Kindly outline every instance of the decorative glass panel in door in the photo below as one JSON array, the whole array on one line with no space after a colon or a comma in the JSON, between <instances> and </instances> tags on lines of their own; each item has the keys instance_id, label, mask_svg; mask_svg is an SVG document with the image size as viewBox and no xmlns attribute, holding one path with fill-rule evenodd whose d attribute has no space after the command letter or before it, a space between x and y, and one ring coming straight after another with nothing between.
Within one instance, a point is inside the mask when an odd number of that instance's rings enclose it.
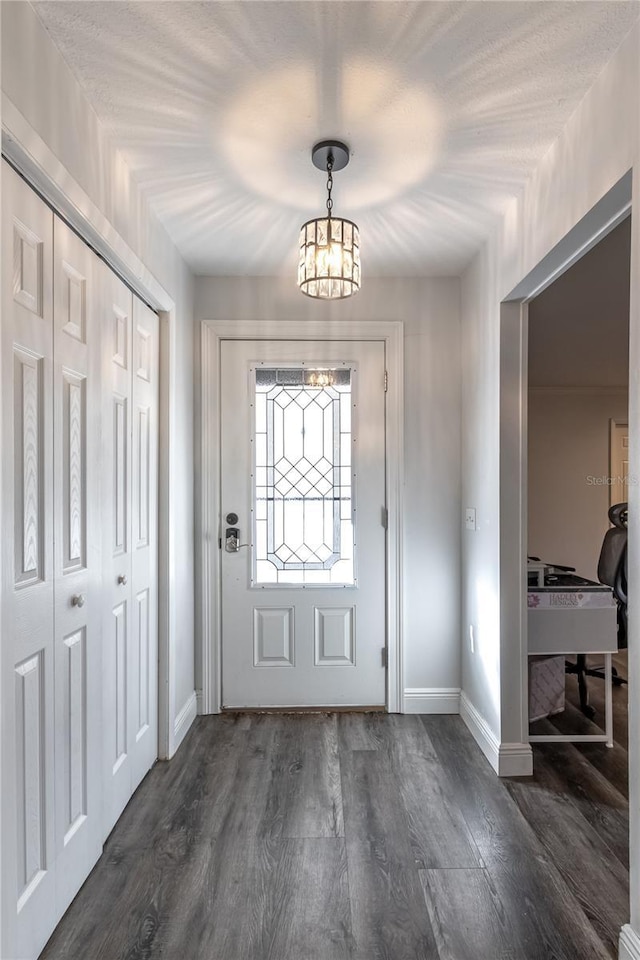
<instances>
[{"instance_id":1,"label":"decorative glass panel in door","mask_svg":"<svg viewBox=\"0 0 640 960\"><path fill-rule=\"evenodd\" d=\"M271 368L258 367L255 372L254 497L254 549L253 582L257 584L354 584L354 542L351 449L352 380L355 372L345 366L339 369Z\"/></svg>"}]
</instances>

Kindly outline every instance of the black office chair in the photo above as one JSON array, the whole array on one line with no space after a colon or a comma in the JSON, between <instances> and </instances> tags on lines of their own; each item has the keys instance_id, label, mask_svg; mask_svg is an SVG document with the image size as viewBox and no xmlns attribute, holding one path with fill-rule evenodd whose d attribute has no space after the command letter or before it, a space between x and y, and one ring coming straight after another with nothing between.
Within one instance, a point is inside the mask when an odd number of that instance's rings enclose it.
<instances>
[{"instance_id":1,"label":"black office chair","mask_svg":"<svg viewBox=\"0 0 640 960\"><path fill-rule=\"evenodd\" d=\"M602 583L612 587L617 606L617 631L618 649L627 648L627 530L628 504L624 502L610 506L608 514L610 522L614 525L605 533L598 564L598 579ZM598 667L587 668L586 654L579 654L575 664L567 661L564 667L567 673L577 674L581 711L592 720L596 711L589 705L588 696L587 677L605 678L603 668ZM613 667L613 683L618 686L628 681L619 676Z\"/></svg>"},{"instance_id":2,"label":"black office chair","mask_svg":"<svg viewBox=\"0 0 640 960\"><path fill-rule=\"evenodd\" d=\"M628 504L624 502L612 506L609 510L608 517L613 526L606 532L602 547L598 565L598 578L601 583L611 586L618 606L618 647L622 649L627 648L627 613L628 579L627 536Z\"/></svg>"}]
</instances>

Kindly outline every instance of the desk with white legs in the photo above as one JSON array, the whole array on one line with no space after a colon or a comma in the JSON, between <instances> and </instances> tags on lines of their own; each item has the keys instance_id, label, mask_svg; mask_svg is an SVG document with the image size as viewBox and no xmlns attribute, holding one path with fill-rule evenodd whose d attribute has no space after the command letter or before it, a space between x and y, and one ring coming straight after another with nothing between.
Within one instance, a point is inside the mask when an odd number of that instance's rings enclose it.
<instances>
[{"instance_id":1,"label":"desk with white legs","mask_svg":"<svg viewBox=\"0 0 640 960\"><path fill-rule=\"evenodd\" d=\"M528 592L528 655L603 655L605 679L605 733L589 735L529 735L529 742L605 742L609 748L613 746L612 675L612 654L617 651L617 607L611 588L598 584L582 584L576 587L560 586L529 587Z\"/></svg>"}]
</instances>

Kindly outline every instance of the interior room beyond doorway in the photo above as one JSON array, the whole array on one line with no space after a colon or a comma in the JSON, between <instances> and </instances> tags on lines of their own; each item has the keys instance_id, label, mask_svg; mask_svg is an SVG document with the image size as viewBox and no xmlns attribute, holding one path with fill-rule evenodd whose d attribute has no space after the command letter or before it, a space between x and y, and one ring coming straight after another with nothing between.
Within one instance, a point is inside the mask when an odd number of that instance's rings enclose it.
<instances>
[{"instance_id":1,"label":"interior room beyond doorway","mask_svg":"<svg viewBox=\"0 0 640 960\"><path fill-rule=\"evenodd\" d=\"M546 602L570 601L575 606L578 643L584 640L588 651L590 631L610 634L612 645L627 643L618 630L610 593L594 585L599 581L599 560L604 537L610 526L608 515L610 505L627 501L628 485L634 480L625 473L624 445L628 440L630 220L629 216L572 267L529 304L528 397L528 555L556 569L545 568L544 590L539 593L530 586L543 585L529 565L529 713L532 735L544 734L552 721L557 734L599 736L605 724L604 678L587 677L587 706L584 691L580 700L575 674L565 673L565 659L576 663L576 651L558 648L558 656L534 657L538 641L531 617L544 618L546 630L555 614L542 609ZM616 740L626 741L627 707L626 686L613 686L613 716ZM614 658L621 677L626 679L626 648ZM588 667L602 666L604 657L592 655ZM586 609L597 600L611 609ZM566 592L558 593L566 579Z\"/></svg>"}]
</instances>

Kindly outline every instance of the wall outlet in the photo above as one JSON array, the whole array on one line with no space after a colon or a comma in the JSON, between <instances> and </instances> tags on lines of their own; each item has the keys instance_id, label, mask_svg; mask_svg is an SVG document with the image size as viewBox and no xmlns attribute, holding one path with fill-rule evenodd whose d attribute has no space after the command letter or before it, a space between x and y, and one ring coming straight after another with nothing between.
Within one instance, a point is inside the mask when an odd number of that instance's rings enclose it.
<instances>
[{"instance_id":1,"label":"wall outlet","mask_svg":"<svg viewBox=\"0 0 640 960\"><path fill-rule=\"evenodd\" d=\"M466 508L465 513L465 529L475 531L476 529L476 508Z\"/></svg>"},{"instance_id":2,"label":"wall outlet","mask_svg":"<svg viewBox=\"0 0 640 960\"><path fill-rule=\"evenodd\" d=\"M475 651L475 644L474 631L473 624L470 624L469 627L470 648L472 655Z\"/></svg>"}]
</instances>

